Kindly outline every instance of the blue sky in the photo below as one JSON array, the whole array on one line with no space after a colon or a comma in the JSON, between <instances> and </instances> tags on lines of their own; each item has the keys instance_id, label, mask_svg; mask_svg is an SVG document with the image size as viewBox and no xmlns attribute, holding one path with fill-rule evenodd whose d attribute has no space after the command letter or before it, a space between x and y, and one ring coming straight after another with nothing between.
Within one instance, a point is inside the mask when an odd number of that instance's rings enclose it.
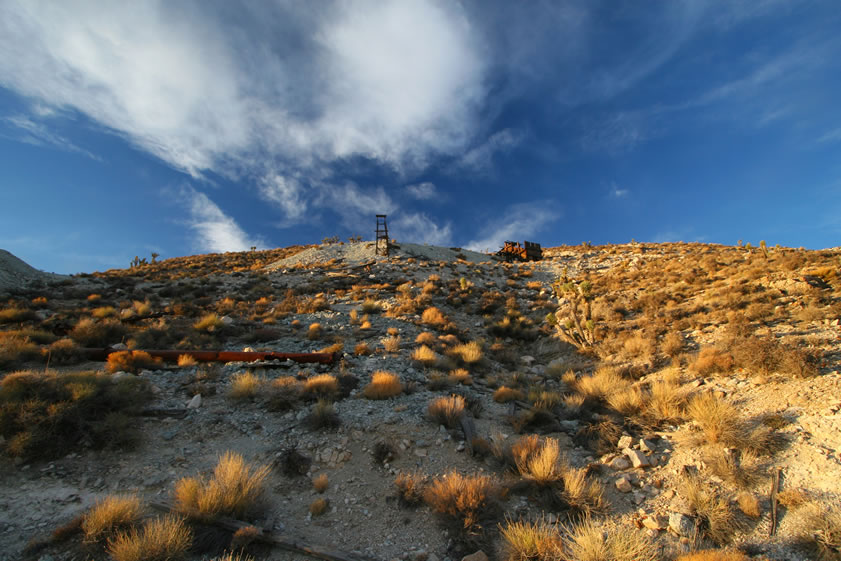
<instances>
[{"instance_id":1,"label":"blue sky","mask_svg":"<svg viewBox=\"0 0 841 561\"><path fill-rule=\"evenodd\" d=\"M251 1L105 2L0 1L0 245L40 269L70 274L126 266L135 255L162 257L318 242L326 236L373 236L375 213L388 213L391 235L401 241L496 250L505 239L537 241L545 245L647 241L759 242L815 248L841 246L841 9L835 0L625 1L472 2L407 0L286 2Z\"/></svg>"}]
</instances>

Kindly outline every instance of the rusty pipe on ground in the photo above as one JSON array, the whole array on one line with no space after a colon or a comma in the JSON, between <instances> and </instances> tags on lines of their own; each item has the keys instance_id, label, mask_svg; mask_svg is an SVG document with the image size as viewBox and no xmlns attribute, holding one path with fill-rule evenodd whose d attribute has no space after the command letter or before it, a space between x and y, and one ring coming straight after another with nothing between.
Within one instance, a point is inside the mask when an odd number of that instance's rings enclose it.
<instances>
[{"instance_id":1,"label":"rusty pipe on ground","mask_svg":"<svg viewBox=\"0 0 841 561\"><path fill-rule=\"evenodd\" d=\"M267 351L220 351L212 350L208 351L198 350L144 350L153 357L169 361L177 361L179 356L188 355L200 362L247 362L277 360L290 360L300 363L309 363L332 364L337 360L337 353L291 353ZM87 348L79 350L92 360L107 360L109 355L120 350L108 347L103 349Z\"/></svg>"}]
</instances>

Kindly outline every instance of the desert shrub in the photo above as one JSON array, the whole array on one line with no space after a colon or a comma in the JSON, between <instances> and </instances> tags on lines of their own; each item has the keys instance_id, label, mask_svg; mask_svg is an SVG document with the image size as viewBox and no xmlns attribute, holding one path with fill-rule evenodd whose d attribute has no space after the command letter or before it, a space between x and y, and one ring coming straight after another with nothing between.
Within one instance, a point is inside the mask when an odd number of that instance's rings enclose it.
<instances>
[{"instance_id":1,"label":"desert shrub","mask_svg":"<svg viewBox=\"0 0 841 561\"><path fill-rule=\"evenodd\" d=\"M685 344L683 336L678 332L668 332L663 339L661 346L661 349L664 354L669 357L676 357L682 352Z\"/></svg>"},{"instance_id":2,"label":"desert shrub","mask_svg":"<svg viewBox=\"0 0 841 561\"><path fill-rule=\"evenodd\" d=\"M517 521L513 522L509 520L504 526L500 525L500 531L505 542L506 561L554 561L562 558L562 538L557 525L550 524L544 520L532 522Z\"/></svg>"},{"instance_id":3,"label":"desert shrub","mask_svg":"<svg viewBox=\"0 0 841 561\"><path fill-rule=\"evenodd\" d=\"M715 373L723 373L728 372L733 369L734 363L733 356L727 351L714 347L704 347L699 353L695 360L688 368L702 376L706 376Z\"/></svg>"},{"instance_id":4,"label":"desert shrub","mask_svg":"<svg viewBox=\"0 0 841 561\"><path fill-rule=\"evenodd\" d=\"M610 395L626 388L630 385L629 380L625 379L614 367L600 367L595 373L590 376L583 376L577 380L575 388L577 392L592 400L605 400Z\"/></svg>"},{"instance_id":5,"label":"desert shrub","mask_svg":"<svg viewBox=\"0 0 841 561\"><path fill-rule=\"evenodd\" d=\"M299 314L311 314L320 311L329 309L329 305L326 299L322 296L317 295L311 298L302 300L297 303L296 312Z\"/></svg>"},{"instance_id":6,"label":"desert shrub","mask_svg":"<svg viewBox=\"0 0 841 561\"><path fill-rule=\"evenodd\" d=\"M690 418L698 424L707 442L714 444L720 444L739 448L744 446L749 436L747 429L738 411L733 405L709 392L705 392L692 398L689 402L687 412Z\"/></svg>"},{"instance_id":7,"label":"desert shrub","mask_svg":"<svg viewBox=\"0 0 841 561\"><path fill-rule=\"evenodd\" d=\"M609 418L602 418L602 420L590 423L578 430L574 437L576 443L596 452L601 455L614 450L617 442L622 433L622 427Z\"/></svg>"},{"instance_id":8,"label":"desert shrub","mask_svg":"<svg viewBox=\"0 0 841 561\"><path fill-rule=\"evenodd\" d=\"M494 501L500 496L501 490L499 486L490 476L479 474L465 476L456 471L452 471L434 480L429 484L424 493L424 501L435 511L447 515L460 521L465 529L469 529L479 522L480 516L490 514L495 505Z\"/></svg>"},{"instance_id":9,"label":"desert shrub","mask_svg":"<svg viewBox=\"0 0 841 561\"><path fill-rule=\"evenodd\" d=\"M329 485L329 479L327 473L322 473L315 477L312 479L314 491L315 489L317 493L322 493L326 491Z\"/></svg>"},{"instance_id":10,"label":"desert shrub","mask_svg":"<svg viewBox=\"0 0 841 561\"><path fill-rule=\"evenodd\" d=\"M427 411L429 418L439 425L444 425L450 428L454 428L458 426L461 418L465 413L465 401L463 397L456 395L452 395L448 397L440 397L433 400L429 403Z\"/></svg>"},{"instance_id":11,"label":"desert shrub","mask_svg":"<svg viewBox=\"0 0 841 561\"><path fill-rule=\"evenodd\" d=\"M52 372L39 373L24 371L7 375L0 383L0 433L6 440L6 451L14 456L51 458L65 454L84 442L94 448L117 447L128 447L136 441L138 431L127 421L126 414L137 412L152 397L147 381L134 377L113 381L110 375L87 372L60 374Z\"/></svg>"},{"instance_id":12,"label":"desert shrub","mask_svg":"<svg viewBox=\"0 0 841 561\"><path fill-rule=\"evenodd\" d=\"M85 541L90 543L103 541L113 536L117 531L127 529L141 520L143 510L139 498L135 496L123 496L109 495L95 503L83 516L81 526Z\"/></svg>"},{"instance_id":13,"label":"desert shrub","mask_svg":"<svg viewBox=\"0 0 841 561\"><path fill-rule=\"evenodd\" d=\"M423 324L439 328L443 327L449 322L441 310L436 307L428 307L423 311L421 318Z\"/></svg>"},{"instance_id":14,"label":"desert shrub","mask_svg":"<svg viewBox=\"0 0 841 561\"><path fill-rule=\"evenodd\" d=\"M565 555L564 559L571 561L657 561L660 557L658 548L643 532L633 531L625 531L621 528L600 526L591 517L587 517L567 528L567 539L564 544Z\"/></svg>"},{"instance_id":15,"label":"desert shrub","mask_svg":"<svg viewBox=\"0 0 841 561\"><path fill-rule=\"evenodd\" d=\"M340 425L340 420L331 401L324 399L319 399L313 406L311 411L306 420L309 426L314 429L333 428Z\"/></svg>"},{"instance_id":16,"label":"desert shrub","mask_svg":"<svg viewBox=\"0 0 841 561\"><path fill-rule=\"evenodd\" d=\"M588 477L586 468L574 468L564 462L562 468L563 490L560 497L573 509L582 513L595 513L607 510L608 504L604 496L604 485L597 479Z\"/></svg>"},{"instance_id":17,"label":"desert shrub","mask_svg":"<svg viewBox=\"0 0 841 561\"><path fill-rule=\"evenodd\" d=\"M493 395L494 402L505 403L516 400L522 400L525 396L520 390L514 389L503 385L496 389Z\"/></svg>"},{"instance_id":18,"label":"desert shrub","mask_svg":"<svg viewBox=\"0 0 841 561\"><path fill-rule=\"evenodd\" d=\"M367 356L373 353L369 346L366 342L361 342L356 344L354 350L354 354L357 356Z\"/></svg>"},{"instance_id":19,"label":"desert shrub","mask_svg":"<svg viewBox=\"0 0 841 561\"><path fill-rule=\"evenodd\" d=\"M537 440L537 435L530 435L525 437L521 437L512 448L512 453L517 469L523 477L539 485L547 485L559 482L562 478L562 471L560 451L560 446L557 440L552 438L546 438L541 442Z\"/></svg>"},{"instance_id":20,"label":"desert shrub","mask_svg":"<svg viewBox=\"0 0 841 561\"><path fill-rule=\"evenodd\" d=\"M734 339L731 343L731 352L737 365L755 374L768 375L777 372L784 375L799 378L811 377L818 374L819 358L816 353L783 343L770 336L764 337L748 337Z\"/></svg>"},{"instance_id":21,"label":"desert shrub","mask_svg":"<svg viewBox=\"0 0 841 561\"><path fill-rule=\"evenodd\" d=\"M210 312L204 315L197 321L193 324L193 328L199 331L212 332L221 328L225 325L222 319L215 313Z\"/></svg>"},{"instance_id":22,"label":"desert shrub","mask_svg":"<svg viewBox=\"0 0 841 561\"><path fill-rule=\"evenodd\" d=\"M162 361L158 358L154 358L145 351L130 351L117 351L109 354L107 360L107 370L112 373L121 371L137 373L144 369L154 368L160 365Z\"/></svg>"},{"instance_id":23,"label":"desert shrub","mask_svg":"<svg viewBox=\"0 0 841 561\"><path fill-rule=\"evenodd\" d=\"M307 378L304 384L303 390L306 395L322 398L331 398L335 397L339 390L339 383L336 377L330 374L321 374Z\"/></svg>"},{"instance_id":24,"label":"desert shrub","mask_svg":"<svg viewBox=\"0 0 841 561\"><path fill-rule=\"evenodd\" d=\"M737 503L742 513L751 518L758 519L761 515L761 510L758 498L752 493L743 490L737 497Z\"/></svg>"},{"instance_id":25,"label":"desert shrub","mask_svg":"<svg viewBox=\"0 0 841 561\"><path fill-rule=\"evenodd\" d=\"M178 518L168 516L163 518L157 518L146 523L140 531L133 529L129 532L120 533L108 542L107 551L115 561L172 561L184 557L192 542L192 531Z\"/></svg>"},{"instance_id":26,"label":"desert shrub","mask_svg":"<svg viewBox=\"0 0 841 561\"><path fill-rule=\"evenodd\" d=\"M211 519L217 516L229 516L240 519L254 512L257 507L263 491L263 484L270 471L269 466L258 466L246 463L241 455L230 451L222 455L210 478L192 477L181 478L176 484L174 496L176 509L185 515L200 519Z\"/></svg>"},{"instance_id":27,"label":"desert shrub","mask_svg":"<svg viewBox=\"0 0 841 561\"><path fill-rule=\"evenodd\" d=\"M362 313L367 314L379 314L382 310L382 305L379 301L368 298L366 298L363 302L360 308Z\"/></svg>"},{"instance_id":28,"label":"desert shrub","mask_svg":"<svg viewBox=\"0 0 841 561\"><path fill-rule=\"evenodd\" d=\"M383 371L377 371L372 374L371 382L363 389L363 395L369 399L386 399L400 394L403 390L403 386L398 375L392 373Z\"/></svg>"},{"instance_id":29,"label":"desert shrub","mask_svg":"<svg viewBox=\"0 0 841 561\"><path fill-rule=\"evenodd\" d=\"M89 318L82 318L69 333L69 336L80 345L84 347L88 347L103 348L116 343L120 342L127 332L125 328L118 320L108 319L97 322Z\"/></svg>"},{"instance_id":30,"label":"desert shrub","mask_svg":"<svg viewBox=\"0 0 841 561\"><path fill-rule=\"evenodd\" d=\"M401 337L393 335L392 336L386 337L381 340L383 347L386 352L392 353L396 353L400 351Z\"/></svg>"},{"instance_id":31,"label":"desert shrub","mask_svg":"<svg viewBox=\"0 0 841 561\"><path fill-rule=\"evenodd\" d=\"M426 331L422 332L416 337L415 342L420 345L425 345L427 346L434 345L437 339L435 335L430 332Z\"/></svg>"},{"instance_id":32,"label":"desert shrub","mask_svg":"<svg viewBox=\"0 0 841 561\"><path fill-rule=\"evenodd\" d=\"M636 387L627 387L626 389L610 394L607 400L609 406L624 416L629 417L636 415L646 406L646 400L641 390Z\"/></svg>"},{"instance_id":33,"label":"desert shrub","mask_svg":"<svg viewBox=\"0 0 841 561\"><path fill-rule=\"evenodd\" d=\"M413 351L411 358L416 361L426 366L431 366L438 362L439 357L432 349L425 345L422 345Z\"/></svg>"},{"instance_id":34,"label":"desert shrub","mask_svg":"<svg viewBox=\"0 0 841 561\"><path fill-rule=\"evenodd\" d=\"M91 315L95 318L102 319L114 316L117 312L113 306L102 306L91 310Z\"/></svg>"},{"instance_id":35,"label":"desert shrub","mask_svg":"<svg viewBox=\"0 0 841 561\"><path fill-rule=\"evenodd\" d=\"M795 539L797 544L813 553L822 561L836 561L841 559L841 509L836 504L830 505L822 505L815 502L804 506L795 513Z\"/></svg>"},{"instance_id":36,"label":"desert shrub","mask_svg":"<svg viewBox=\"0 0 841 561\"><path fill-rule=\"evenodd\" d=\"M699 528L702 534L719 544L728 543L739 526L738 522L735 517L728 500L720 495L707 485L703 484L697 477L684 477L684 484L681 489L693 514L699 522Z\"/></svg>"},{"instance_id":37,"label":"desert shrub","mask_svg":"<svg viewBox=\"0 0 841 561\"><path fill-rule=\"evenodd\" d=\"M309 511L312 516L319 516L325 513L329 507L329 503L327 499L321 498L317 498L310 504Z\"/></svg>"},{"instance_id":38,"label":"desert shrub","mask_svg":"<svg viewBox=\"0 0 841 561\"><path fill-rule=\"evenodd\" d=\"M27 337L22 337L18 335L4 335L0 340L0 368L7 368L21 365L27 362L42 358L41 348Z\"/></svg>"},{"instance_id":39,"label":"desert shrub","mask_svg":"<svg viewBox=\"0 0 841 561\"><path fill-rule=\"evenodd\" d=\"M309 325L307 333L307 338L310 340L314 340L319 339L322 335L322 325L316 322Z\"/></svg>"},{"instance_id":40,"label":"desert shrub","mask_svg":"<svg viewBox=\"0 0 841 561\"><path fill-rule=\"evenodd\" d=\"M252 399L256 397L261 388L264 384L264 380L254 374L249 370L234 374L231 380L231 386L229 392L230 397L237 400L243 400Z\"/></svg>"},{"instance_id":41,"label":"desert shrub","mask_svg":"<svg viewBox=\"0 0 841 561\"><path fill-rule=\"evenodd\" d=\"M35 320L38 316L31 310L13 307L0 310L0 324L19 323Z\"/></svg>"},{"instance_id":42,"label":"desert shrub","mask_svg":"<svg viewBox=\"0 0 841 561\"><path fill-rule=\"evenodd\" d=\"M302 385L295 377L289 376L285 376L274 379L266 386L266 393L267 407L272 411L286 411L292 409L300 397L302 392Z\"/></svg>"},{"instance_id":43,"label":"desert shrub","mask_svg":"<svg viewBox=\"0 0 841 561\"><path fill-rule=\"evenodd\" d=\"M737 551L711 550L702 550L684 554L677 558L677 561L748 561L749 559L744 553Z\"/></svg>"},{"instance_id":44,"label":"desert shrub","mask_svg":"<svg viewBox=\"0 0 841 561\"><path fill-rule=\"evenodd\" d=\"M481 345L477 342L473 341L455 347L449 351L451 355L458 357L461 362L465 364L475 364L482 360L483 355Z\"/></svg>"},{"instance_id":45,"label":"desert shrub","mask_svg":"<svg viewBox=\"0 0 841 561\"><path fill-rule=\"evenodd\" d=\"M59 365L64 365L75 364L82 361L84 357L75 341L69 338L63 338L52 343L48 348L48 356L50 364ZM2 342L0 342L0 348L2 348Z\"/></svg>"},{"instance_id":46,"label":"desert shrub","mask_svg":"<svg viewBox=\"0 0 841 561\"><path fill-rule=\"evenodd\" d=\"M191 367L197 365L197 360L191 355L187 354L183 354L178 356L177 361L177 365L180 367Z\"/></svg>"},{"instance_id":47,"label":"desert shrub","mask_svg":"<svg viewBox=\"0 0 841 561\"><path fill-rule=\"evenodd\" d=\"M427 484L427 477L416 470L415 472L400 472L395 478L394 483L397 489L399 497L403 504L412 506L420 504L423 500L424 494Z\"/></svg>"}]
</instances>

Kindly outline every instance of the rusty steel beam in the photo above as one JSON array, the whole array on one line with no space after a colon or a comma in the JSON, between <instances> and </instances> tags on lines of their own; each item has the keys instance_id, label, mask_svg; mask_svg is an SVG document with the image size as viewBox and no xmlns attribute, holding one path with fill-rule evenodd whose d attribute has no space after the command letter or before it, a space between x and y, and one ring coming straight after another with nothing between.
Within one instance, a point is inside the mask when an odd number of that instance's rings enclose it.
<instances>
[{"instance_id":1,"label":"rusty steel beam","mask_svg":"<svg viewBox=\"0 0 841 561\"><path fill-rule=\"evenodd\" d=\"M144 350L153 357L171 361L177 361L179 356L188 355L201 362L248 362L272 360L290 360L300 363L309 363L332 364L336 361L337 353L292 353L265 351L228 351L176 350ZM107 360L109 355L120 350L108 347L103 349L80 349L90 360Z\"/></svg>"}]
</instances>

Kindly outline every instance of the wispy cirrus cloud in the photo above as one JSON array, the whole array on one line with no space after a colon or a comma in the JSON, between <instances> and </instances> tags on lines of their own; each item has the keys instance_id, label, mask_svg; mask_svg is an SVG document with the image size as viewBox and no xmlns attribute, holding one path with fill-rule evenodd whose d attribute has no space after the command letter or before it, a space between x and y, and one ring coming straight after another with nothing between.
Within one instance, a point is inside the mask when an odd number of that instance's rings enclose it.
<instances>
[{"instance_id":1,"label":"wispy cirrus cloud","mask_svg":"<svg viewBox=\"0 0 841 561\"><path fill-rule=\"evenodd\" d=\"M0 131L0 135L24 143L40 146L50 146L64 151L77 153L101 162L102 158L75 144L66 138L52 131L48 126L25 115L19 114L0 118L0 123L6 124L7 132ZM52 111L42 110L42 116L52 116Z\"/></svg>"},{"instance_id":2,"label":"wispy cirrus cloud","mask_svg":"<svg viewBox=\"0 0 841 561\"><path fill-rule=\"evenodd\" d=\"M433 200L441 196L434 183L428 182L424 182L422 183L409 185L405 187L405 191L411 198L422 201Z\"/></svg>"},{"instance_id":3,"label":"wispy cirrus cloud","mask_svg":"<svg viewBox=\"0 0 841 561\"><path fill-rule=\"evenodd\" d=\"M262 239L250 237L237 223L234 219L224 213L208 196L192 187L186 186L180 189L179 195L189 214L187 224L196 234L195 242L198 250L206 252L220 252L245 251L255 246L261 249L267 246Z\"/></svg>"}]
</instances>

